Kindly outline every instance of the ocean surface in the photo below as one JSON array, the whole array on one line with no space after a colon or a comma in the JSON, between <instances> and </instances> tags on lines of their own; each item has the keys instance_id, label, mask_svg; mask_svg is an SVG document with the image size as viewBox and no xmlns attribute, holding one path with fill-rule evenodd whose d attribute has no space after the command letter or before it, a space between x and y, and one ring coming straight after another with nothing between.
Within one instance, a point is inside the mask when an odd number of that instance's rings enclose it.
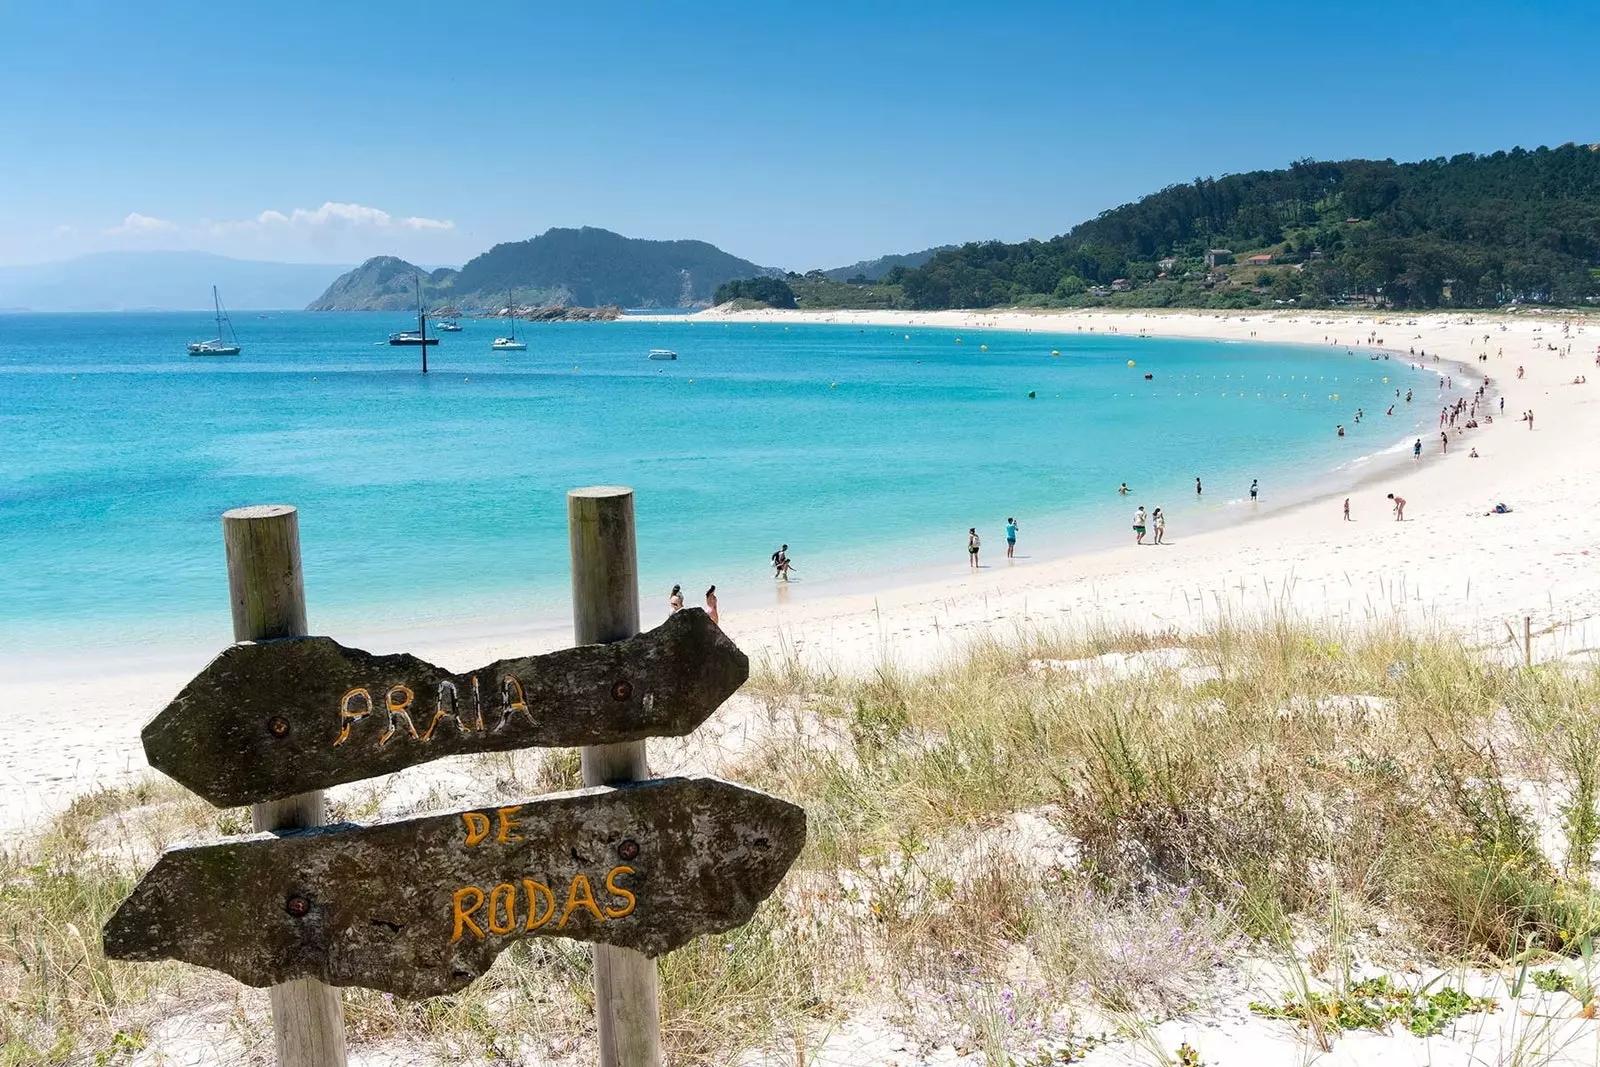
<instances>
[{"instance_id":1,"label":"ocean surface","mask_svg":"<svg viewBox=\"0 0 1600 1067\"><path fill-rule=\"evenodd\" d=\"M1123 538L1137 504L1167 509L1170 537L1241 513L1252 477L1261 479L1263 508L1302 498L1376 454L1396 449L1432 410L1437 378L1398 359L1376 362L1329 348L1145 339L1096 333L1051 334L693 322L527 325L527 352L495 354L488 346L503 324L470 320L429 352L430 375L419 374L420 351L380 343L412 323L402 314L281 313L237 316L240 358L189 358L184 343L214 334L209 314L0 315L0 658L16 660L226 644L230 632L219 514L236 505L283 502L298 506L312 630L335 635L420 627L488 627L567 618L566 489L600 483L635 487L646 620L661 615L671 583L681 582L692 605L714 581L725 610L773 602L769 554L786 541L795 561L795 596L964 572L966 528L976 525L997 560L1008 515L1022 523L1020 555L1034 560ZM678 362L646 361L655 346L678 350ZM1384 411L1409 386L1419 402Z\"/></svg>"}]
</instances>

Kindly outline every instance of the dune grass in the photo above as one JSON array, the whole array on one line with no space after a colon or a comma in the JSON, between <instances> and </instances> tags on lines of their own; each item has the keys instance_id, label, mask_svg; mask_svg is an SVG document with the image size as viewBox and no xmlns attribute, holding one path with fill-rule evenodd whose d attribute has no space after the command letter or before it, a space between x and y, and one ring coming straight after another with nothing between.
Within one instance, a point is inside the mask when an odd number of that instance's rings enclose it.
<instances>
[{"instance_id":1,"label":"dune grass","mask_svg":"<svg viewBox=\"0 0 1600 1067\"><path fill-rule=\"evenodd\" d=\"M814 674L792 659L767 666L747 689L765 709L763 742L720 773L804 803L812 839L786 884L746 928L700 941L661 960L664 1038L673 1064L727 1064L760 1047L798 1063L837 1026L869 1007L923 1048L946 1043L994 1064L1053 1062L1114 1032L1127 1036L1207 1001L1225 964L1242 953L1317 941L1310 968L1333 969L1352 930L1397 956L1493 967L1537 953L1575 954L1600 928L1591 868L1600 833L1600 673L1585 667L1506 668L1448 636L1373 629L1347 633L1278 620L1216 626L1200 634L1031 633L975 645L942 667L917 674L886 666L861 679ZM155 848L188 834L244 831L239 813L215 812L169 787L150 785L86 797L39 835L0 854L0 1065L122 1062L148 1043L150 1022L199 997L237 1002L231 1039L248 1051L265 1041L264 997L218 976L177 965L117 965L100 956L96 932ZM424 1061L592 1058L592 996L587 951L566 941L532 941L510 948L486 977L464 993L413 1004L361 989L345 994L353 1042L409 1042ZM570 752L485 758L479 770L505 791L565 787L575 772ZM1460 998L1442 988L1404 1007L1408 1026L1433 1004ZM347 804L347 815L369 818L377 801Z\"/></svg>"}]
</instances>

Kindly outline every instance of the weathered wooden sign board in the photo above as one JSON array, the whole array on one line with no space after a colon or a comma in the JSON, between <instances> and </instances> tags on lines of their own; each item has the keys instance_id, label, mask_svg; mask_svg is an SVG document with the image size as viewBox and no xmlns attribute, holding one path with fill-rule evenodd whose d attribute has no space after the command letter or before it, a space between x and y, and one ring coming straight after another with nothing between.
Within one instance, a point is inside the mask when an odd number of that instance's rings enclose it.
<instances>
[{"instance_id":1,"label":"weathered wooden sign board","mask_svg":"<svg viewBox=\"0 0 1600 1067\"><path fill-rule=\"evenodd\" d=\"M141 733L148 762L218 807L256 803L373 777L450 755L524 748L603 744L691 733L749 677L748 659L699 608L675 613L655 630L612 644L580 646L540 656L501 660L465 674L453 674L409 654L377 655L340 645L326 636L235 644L217 656Z\"/></svg>"},{"instance_id":2,"label":"weathered wooden sign board","mask_svg":"<svg viewBox=\"0 0 1600 1067\"><path fill-rule=\"evenodd\" d=\"M711 778L674 778L546 796L526 802L357 827L329 827L278 836L267 834L167 852L105 925L106 955L125 960L177 959L225 972L255 987L309 977L334 985L358 985L417 999L460 989L485 972L501 950L523 937L558 936L631 948L653 957L703 935L743 925L778 884L805 842L804 810L767 794Z\"/></svg>"}]
</instances>

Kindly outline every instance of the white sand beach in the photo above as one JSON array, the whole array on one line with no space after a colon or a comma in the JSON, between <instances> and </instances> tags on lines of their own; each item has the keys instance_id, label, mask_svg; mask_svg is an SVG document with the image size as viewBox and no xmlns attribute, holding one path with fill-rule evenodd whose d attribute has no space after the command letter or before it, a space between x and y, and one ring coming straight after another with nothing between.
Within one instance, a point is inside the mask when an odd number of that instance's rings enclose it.
<instances>
[{"instance_id":1,"label":"white sand beach","mask_svg":"<svg viewBox=\"0 0 1600 1067\"><path fill-rule=\"evenodd\" d=\"M749 607L723 602L723 626L757 662L795 657L811 668L858 671L885 660L908 666L929 663L983 634L1003 637L1031 627L1108 625L1156 630L1192 628L1223 613L1256 617L1276 611L1355 625L1393 620L1459 631L1520 657L1524 619L1530 619L1536 659L1595 654L1600 638L1600 319L1561 313L1410 315L1394 313L1282 312L1250 315L1191 312L711 312L697 316L708 321L811 322L1073 333L1080 331L1249 342L1336 343L1365 362L1374 332L1390 351L1425 350L1455 382L1454 396L1472 392L1456 365L1491 379L1491 396L1505 396L1504 414L1477 429L1455 431L1448 455L1440 455L1437 435L1425 436L1421 461L1404 458L1379 476L1352 472L1351 483L1303 505L1274 509L1269 485L1260 512L1200 534L1169 525L1166 546L1122 547L1051 560L1006 560L998 531L990 532L981 571L968 570L957 530L950 561L915 584ZM138 730L216 650L210 648L143 668L134 662L102 675L83 662L0 681L0 697L39 724L0 753L1 827L25 827L83 792L146 774ZM547 626L472 639L403 630L340 637L380 652L407 650L456 667L562 647L570 635ZM1405 522L1394 522L1387 493L1406 499ZM1500 501L1514 509L1509 515L1484 515ZM1536 414L1532 430L1518 416L1529 408ZM1353 521L1343 521L1341 504L1349 496ZM1418 396L1419 404L1439 406L1439 396ZM658 622L647 599L646 625Z\"/></svg>"}]
</instances>

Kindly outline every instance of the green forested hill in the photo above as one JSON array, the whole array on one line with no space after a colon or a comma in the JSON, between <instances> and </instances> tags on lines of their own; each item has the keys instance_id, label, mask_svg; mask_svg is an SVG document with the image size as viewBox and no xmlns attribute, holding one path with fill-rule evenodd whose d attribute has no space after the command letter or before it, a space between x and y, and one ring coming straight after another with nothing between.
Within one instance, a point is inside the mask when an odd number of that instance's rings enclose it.
<instances>
[{"instance_id":1,"label":"green forested hill","mask_svg":"<svg viewBox=\"0 0 1600 1067\"><path fill-rule=\"evenodd\" d=\"M1282 170L1252 172L1176 185L1105 213L1049 241L975 243L938 254L921 268L890 273L908 307L933 308L1078 301L1099 298L1115 303L1242 306L1280 302L1319 304L1375 299L1405 307L1489 307L1512 302L1582 304L1600 293L1600 153L1584 144L1399 164L1389 161L1301 162ZM1227 249L1231 266L1207 267L1207 249ZM1252 255L1273 257L1270 263L1249 264Z\"/></svg>"},{"instance_id":2,"label":"green forested hill","mask_svg":"<svg viewBox=\"0 0 1600 1067\"><path fill-rule=\"evenodd\" d=\"M920 266L891 268L880 282L845 284L820 272L787 276L800 307L974 308L1000 306L1188 306L1228 308L1356 304L1484 308L1524 302L1586 307L1600 298L1600 145L1570 145L1400 164L1390 161L1298 162L1285 169L1238 174L1175 185L1105 213L1049 240L975 242L938 252Z\"/></svg>"},{"instance_id":3,"label":"green forested hill","mask_svg":"<svg viewBox=\"0 0 1600 1067\"><path fill-rule=\"evenodd\" d=\"M507 290L514 288L518 305L563 304L580 306L673 307L708 302L718 286L728 280L766 273L762 267L698 240L659 241L628 238L603 229L588 227L579 229L552 229L530 240L499 244L466 263L459 271L443 269L428 274L395 257L376 257L338 278L308 310L355 310L409 308L415 305L414 273L421 273L424 301L430 308L447 304L468 310L505 307Z\"/></svg>"}]
</instances>

